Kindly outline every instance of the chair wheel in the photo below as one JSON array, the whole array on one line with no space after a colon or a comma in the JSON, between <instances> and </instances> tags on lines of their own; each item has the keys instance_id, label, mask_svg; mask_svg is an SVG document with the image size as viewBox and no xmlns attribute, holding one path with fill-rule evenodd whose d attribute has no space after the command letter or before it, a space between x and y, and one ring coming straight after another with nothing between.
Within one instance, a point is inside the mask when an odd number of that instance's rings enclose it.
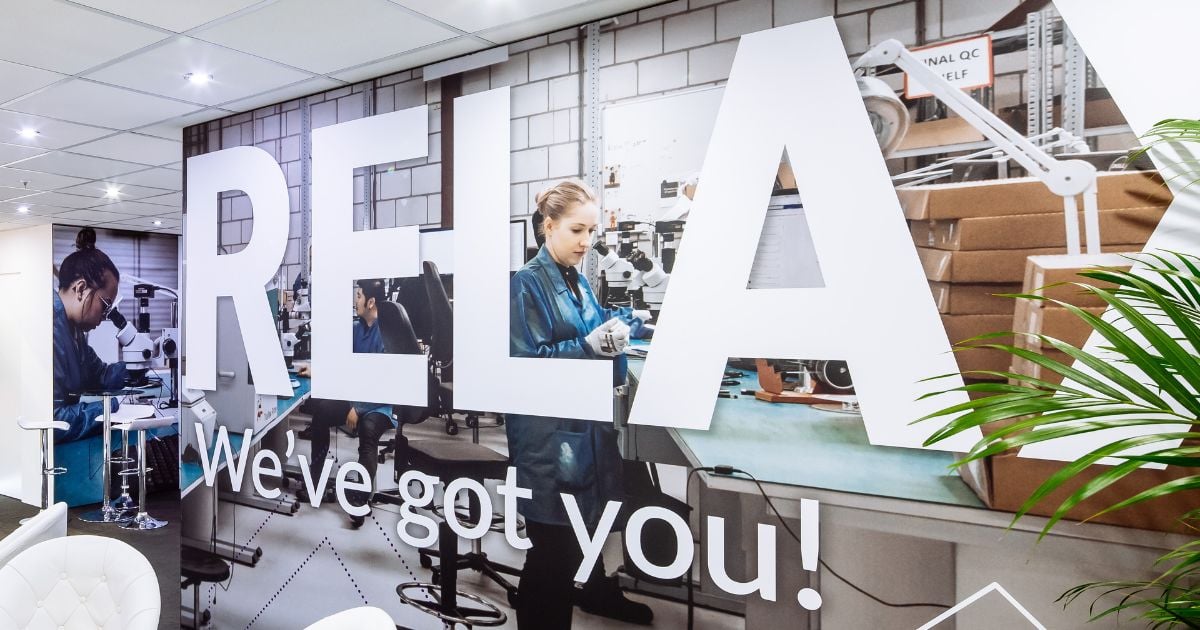
<instances>
[{"instance_id":1,"label":"chair wheel","mask_svg":"<svg viewBox=\"0 0 1200 630\"><path fill-rule=\"evenodd\" d=\"M445 430L447 434L453 436L459 434L459 428L457 424L452 423L448 423Z\"/></svg>"},{"instance_id":2,"label":"chair wheel","mask_svg":"<svg viewBox=\"0 0 1200 630\"><path fill-rule=\"evenodd\" d=\"M419 554L419 563L422 568L429 569L433 567L432 559L428 556L424 554Z\"/></svg>"},{"instance_id":3,"label":"chair wheel","mask_svg":"<svg viewBox=\"0 0 1200 630\"><path fill-rule=\"evenodd\" d=\"M507 592L507 600L510 606L515 609L518 608L519 596L519 591L516 589L512 589Z\"/></svg>"},{"instance_id":4,"label":"chair wheel","mask_svg":"<svg viewBox=\"0 0 1200 630\"><path fill-rule=\"evenodd\" d=\"M441 570L434 568L431 573L431 581L434 583L441 583Z\"/></svg>"},{"instance_id":5,"label":"chair wheel","mask_svg":"<svg viewBox=\"0 0 1200 630\"><path fill-rule=\"evenodd\" d=\"M470 415L466 420L467 427L472 429L477 428L479 424L478 419Z\"/></svg>"},{"instance_id":6,"label":"chair wheel","mask_svg":"<svg viewBox=\"0 0 1200 630\"><path fill-rule=\"evenodd\" d=\"M502 415L498 415L496 421L496 426L499 427L503 427L505 423L505 417Z\"/></svg>"}]
</instances>

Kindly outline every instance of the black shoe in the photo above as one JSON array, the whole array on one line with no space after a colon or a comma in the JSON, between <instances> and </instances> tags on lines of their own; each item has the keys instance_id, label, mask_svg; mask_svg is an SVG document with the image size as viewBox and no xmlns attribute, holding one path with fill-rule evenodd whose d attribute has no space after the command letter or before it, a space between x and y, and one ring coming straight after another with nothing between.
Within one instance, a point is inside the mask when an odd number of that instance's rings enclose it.
<instances>
[{"instance_id":1,"label":"black shoe","mask_svg":"<svg viewBox=\"0 0 1200 630\"><path fill-rule=\"evenodd\" d=\"M618 578L613 576L590 579L576 594L576 603L585 612L599 616L637 625L651 625L653 620L653 610L645 604L629 600L619 586Z\"/></svg>"},{"instance_id":2,"label":"black shoe","mask_svg":"<svg viewBox=\"0 0 1200 630\"><path fill-rule=\"evenodd\" d=\"M312 437L312 429L311 425L298 432L297 435L298 439L311 441Z\"/></svg>"},{"instance_id":3,"label":"black shoe","mask_svg":"<svg viewBox=\"0 0 1200 630\"><path fill-rule=\"evenodd\" d=\"M346 498L348 503L352 506L357 507L365 505L370 506L370 493L356 490L351 490L346 492ZM365 523L366 516L360 516L350 515L350 520L353 528L358 529Z\"/></svg>"},{"instance_id":4,"label":"black shoe","mask_svg":"<svg viewBox=\"0 0 1200 630\"><path fill-rule=\"evenodd\" d=\"M296 499L300 502L306 504L310 504L310 496L306 487L302 482L295 493ZM323 503L335 500L334 488L327 486L322 499L322 503Z\"/></svg>"}]
</instances>

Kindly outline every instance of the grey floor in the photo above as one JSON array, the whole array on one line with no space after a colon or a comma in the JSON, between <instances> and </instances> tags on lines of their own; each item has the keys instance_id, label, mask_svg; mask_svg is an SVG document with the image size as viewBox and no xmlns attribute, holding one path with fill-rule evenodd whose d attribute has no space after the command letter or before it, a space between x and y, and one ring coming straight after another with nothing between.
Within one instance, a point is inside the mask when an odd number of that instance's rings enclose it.
<instances>
[{"instance_id":1,"label":"grey floor","mask_svg":"<svg viewBox=\"0 0 1200 630\"><path fill-rule=\"evenodd\" d=\"M161 591L160 630L178 628L180 571L179 567L180 525L180 503L177 496L172 497L168 492L152 496L149 504L149 513L156 518L168 521L168 526L157 530L147 531L130 531L111 524L84 523L76 518L79 514L97 506L86 506L69 510L68 517L68 535L97 535L119 539L138 549L152 564L156 572ZM27 505L16 499L0 496L0 536L6 535L17 528L20 520L37 512L37 508Z\"/></svg>"},{"instance_id":2,"label":"grey floor","mask_svg":"<svg viewBox=\"0 0 1200 630\"><path fill-rule=\"evenodd\" d=\"M202 586L202 605L211 609L214 628L299 629L331 613L367 604L387 610L399 626L417 629L442 628L441 622L402 603L394 588L402 582L430 581L429 571L420 567L416 550L399 541L396 531L400 508L387 505L377 506L362 528L355 531L336 502L314 509L306 504L292 517L247 507L221 503L218 536L251 548L260 547L264 553L255 568L237 565L228 583ZM503 589L472 572L461 572L459 588L498 603L510 618L503 628L517 627ZM633 593L630 598L646 602L655 610L655 628L686 628L686 606ZM492 559L519 568L523 563L523 554L509 547L500 533L489 533L484 539L484 550ZM696 609L696 628L743 628L742 618L709 610ZM404 429L409 438L471 439L466 427L458 437L446 437L441 421L433 420ZM576 629L635 627L575 610L574 625ZM356 460L357 441L336 431L332 451L341 463ZM481 429L481 443L502 451L506 448L503 429ZM607 569L612 572L620 563L619 537L613 535L605 552ZM380 468L381 485L391 483L391 460ZM297 431L305 425L305 418L297 414L291 421ZM300 441L297 451L306 453L309 443ZM192 595L189 591L182 595L190 608Z\"/></svg>"}]
</instances>

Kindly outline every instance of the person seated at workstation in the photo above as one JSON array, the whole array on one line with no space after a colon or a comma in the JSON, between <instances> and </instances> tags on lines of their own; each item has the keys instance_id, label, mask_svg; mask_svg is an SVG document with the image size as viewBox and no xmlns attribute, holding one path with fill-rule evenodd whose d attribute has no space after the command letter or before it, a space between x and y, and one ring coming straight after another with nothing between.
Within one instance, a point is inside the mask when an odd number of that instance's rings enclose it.
<instances>
[{"instance_id":1,"label":"person seated at workstation","mask_svg":"<svg viewBox=\"0 0 1200 630\"><path fill-rule=\"evenodd\" d=\"M122 389L128 376L124 362L105 364L88 343L87 334L105 320L116 305L120 272L109 257L96 247L96 232L91 228L83 228L76 237L76 250L64 259L58 269L58 289L53 292L54 372L54 418L70 425L68 429L55 431L55 443L61 444L99 435L102 431L102 424L94 421L103 413L103 401L80 402L80 394L89 391ZM117 411L117 398L111 398L111 411Z\"/></svg>"},{"instance_id":2,"label":"person seated at workstation","mask_svg":"<svg viewBox=\"0 0 1200 630\"><path fill-rule=\"evenodd\" d=\"M387 404L333 400L313 400L313 412L311 426L311 445L309 469L315 486L323 468L330 444L330 429L344 425L352 431L356 431L359 443L358 460L373 481L377 469L380 437L389 429L394 427L391 416L391 406ZM353 324L353 352L358 353L384 353L384 347L378 324L378 304L385 300L385 284L382 278L356 281L354 304L356 317ZM300 501L307 502L311 499L303 483L296 494ZM311 377L311 366L300 368L299 375ZM351 517L356 527L362 524L364 517ZM333 485L332 480L326 486L326 494L332 496Z\"/></svg>"}]
</instances>

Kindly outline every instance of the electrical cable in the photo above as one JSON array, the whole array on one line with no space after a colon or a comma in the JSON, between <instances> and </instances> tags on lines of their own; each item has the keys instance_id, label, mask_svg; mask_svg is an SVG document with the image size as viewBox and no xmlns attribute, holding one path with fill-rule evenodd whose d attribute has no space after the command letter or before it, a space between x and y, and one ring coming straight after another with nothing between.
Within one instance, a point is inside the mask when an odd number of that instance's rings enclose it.
<instances>
[{"instance_id":1,"label":"electrical cable","mask_svg":"<svg viewBox=\"0 0 1200 630\"><path fill-rule=\"evenodd\" d=\"M711 467L702 467L692 468L689 472L687 484L690 485L692 475L698 472L708 472L721 476L732 477L736 475L743 475L753 481L763 499L792 539L800 545L800 539L787 523L778 510L758 479L748 472L726 465L718 465ZM835 577L859 593L884 606L892 608L937 608L950 609L951 605L936 603L917 602L909 603L896 603L885 600L863 589L850 580L840 574L823 559L818 559L819 564L827 570ZM691 612L689 608L689 621L691 616Z\"/></svg>"}]
</instances>

